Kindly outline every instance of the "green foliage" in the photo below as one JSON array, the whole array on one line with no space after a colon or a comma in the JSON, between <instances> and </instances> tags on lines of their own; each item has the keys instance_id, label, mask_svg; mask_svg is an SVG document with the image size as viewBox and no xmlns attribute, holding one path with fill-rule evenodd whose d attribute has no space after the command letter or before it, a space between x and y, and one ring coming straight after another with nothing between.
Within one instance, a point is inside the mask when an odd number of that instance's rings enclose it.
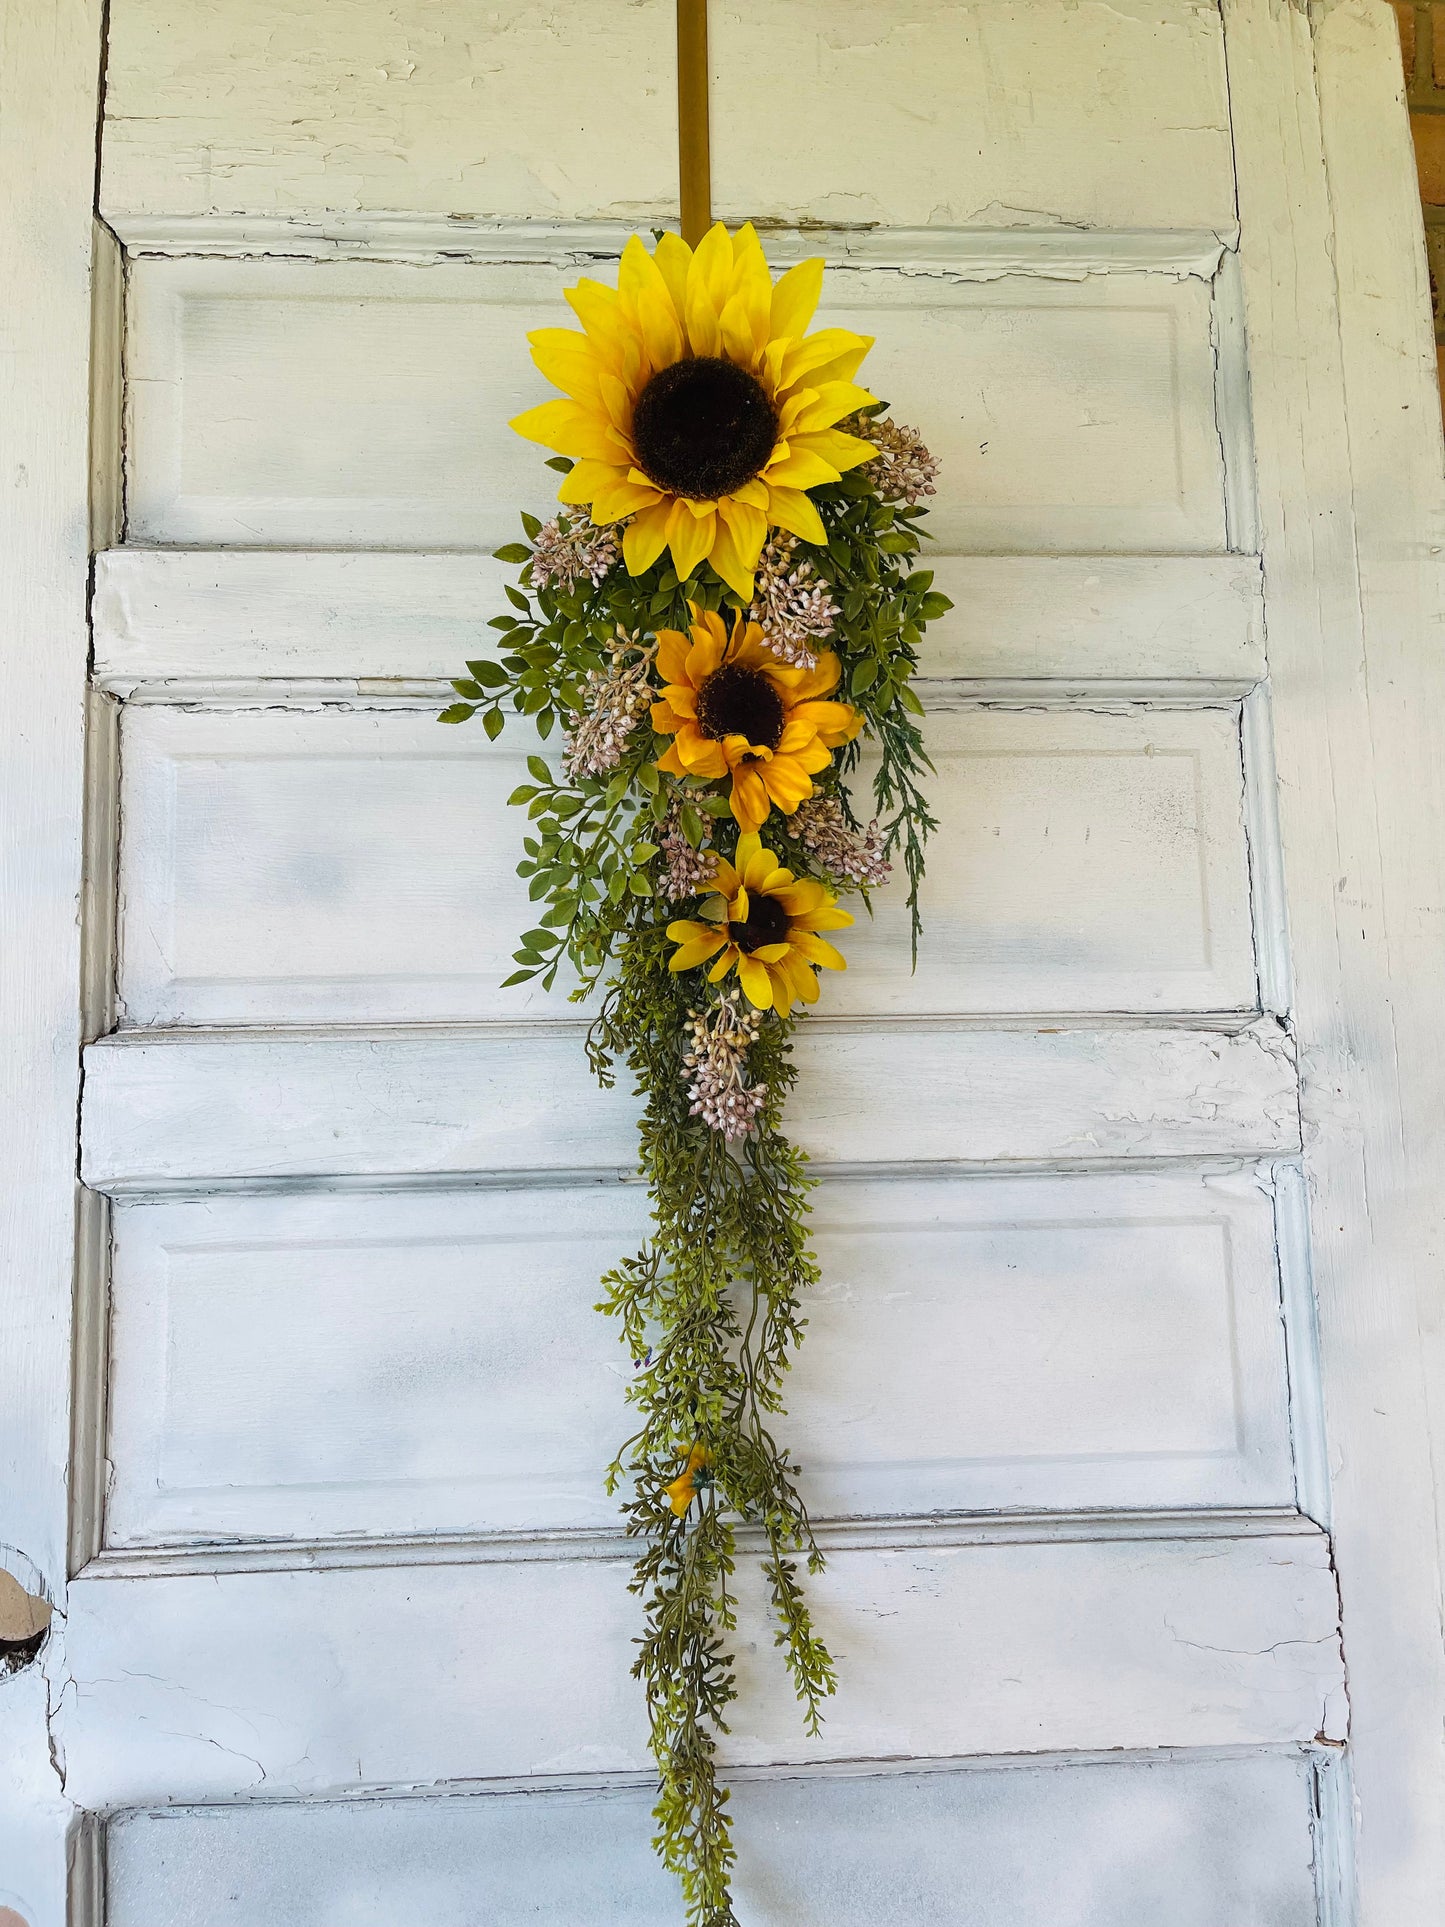
<instances>
[{"instance_id":1,"label":"green foliage","mask_svg":"<svg viewBox=\"0 0 1445 1927\"><path fill-rule=\"evenodd\" d=\"M666 924L693 906L667 898L666 837L731 857L738 839L725 783L680 782L656 767L671 740L654 734L647 712L657 631L688 628L691 607L733 613L739 600L705 563L681 583L666 556L637 578L616 562L599 581L536 580L540 520L522 515L527 541L505 545L497 558L520 569L507 611L492 618L498 655L469 662L439 720L456 725L477 717L493 739L513 716L529 718L544 741L560 723L570 746L560 761L528 755L528 778L509 798L529 819L520 863L537 923L521 935L508 984L567 982L574 999L607 984L587 1049L605 1085L626 1065L642 1101L640 1164L652 1197L653 1232L642 1250L606 1276L601 1309L616 1319L635 1369L628 1393L639 1423L606 1475L640 1550L631 1584L645 1616L634 1668L646 1695L659 1778L656 1849L681 1879L690 1927L736 1927L729 1886L734 1857L725 1790L716 1782L715 1748L737 1688L731 1651L739 1527L759 1546L779 1644L811 1733L834 1686L834 1664L814 1631L799 1572L822 1567L789 1454L774 1436L788 1364L804 1332L803 1300L819 1276L807 1236L809 1178L803 1156L780 1132L782 1107L796 1075L790 1054L796 1019L769 1012L746 1055L748 1088L767 1087L752 1133L735 1145L691 1112L689 1014L719 996L700 970L672 974ZM919 725L924 710L913 685L924 628L951 605L917 566L924 510L884 500L863 469L812 492L827 532L827 546L802 548L840 609L831 641L843 667L838 695L861 710L866 728L814 781L837 798L856 827L846 784L864 742L878 755L871 788L888 850L903 860L916 954L925 841L934 826L920 787L930 767ZM579 727L623 674L635 676L640 700L597 775L578 752ZM773 813L763 838L798 875L819 874L790 819ZM691 1500L679 1514L668 1495L696 1451L702 1455Z\"/></svg>"},{"instance_id":2,"label":"green foliage","mask_svg":"<svg viewBox=\"0 0 1445 1927\"><path fill-rule=\"evenodd\" d=\"M819 1730L821 1701L834 1689L833 1662L813 1631L792 1555L802 1554L812 1572L822 1565L786 1451L774 1440L768 1421L782 1410L782 1380L804 1327L800 1300L818 1276L806 1234L808 1180L802 1155L780 1134L777 1121L795 1073L789 1057L792 1022L774 1020L758 1038L753 1069L770 1093L757 1130L736 1156L720 1136L690 1116L681 1062L687 1012L696 990L666 969L667 943L655 929L632 935L621 949L617 978L589 1039L594 1068L609 1078L614 1058L626 1059L644 1103L641 1165L652 1195L654 1234L641 1252L605 1277L601 1309L618 1319L636 1369L629 1393L642 1422L609 1469L608 1490L627 1482L626 1531L646 1542L631 1585L645 1600L646 1623L633 1673L644 1682L660 1776L657 1849L682 1880L689 1921L699 1927L735 1927L727 1883L733 1856L723 1793L714 1781L714 1741L737 1687L722 1635L734 1630L735 1517L758 1528L783 1651L811 1733ZM711 1480L685 1516L676 1517L665 1494L692 1448L700 1443L710 1455Z\"/></svg>"}]
</instances>

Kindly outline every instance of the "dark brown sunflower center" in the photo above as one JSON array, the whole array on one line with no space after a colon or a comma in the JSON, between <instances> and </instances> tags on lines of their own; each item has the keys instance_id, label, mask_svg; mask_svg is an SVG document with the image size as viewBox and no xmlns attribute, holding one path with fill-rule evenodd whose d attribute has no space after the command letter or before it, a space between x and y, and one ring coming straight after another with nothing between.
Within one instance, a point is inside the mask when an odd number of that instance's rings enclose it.
<instances>
[{"instance_id":1,"label":"dark brown sunflower center","mask_svg":"<svg viewBox=\"0 0 1445 1927\"><path fill-rule=\"evenodd\" d=\"M745 953L750 954L761 947L781 942L788 933L788 916L781 903L775 897L753 894L749 896L749 913L745 922L731 922L728 926L729 939Z\"/></svg>"},{"instance_id":2,"label":"dark brown sunflower center","mask_svg":"<svg viewBox=\"0 0 1445 1927\"><path fill-rule=\"evenodd\" d=\"M732 735L744 735L750 744L773 750L779 745L785 721L784 705L777 691L764 675L751 668L725 663L702 681L697 694L697 722L703 736L717 741Z\"/></svg>"},{"instance_id":3,"label":"dark brown sunflower center","mask_svg":"<svg viewBox=\"0 0 1445 1927\"><path fill-rule=\"evenodd\" d=\"M716 500L758 476L768 460L776 440L776 415L764 389L745 369L720 357L694 357L677 362L653 375L636 401L633 419L633 440L639 466L656 485L672 493L700 500Z\"/></svg>"}]
</instances>

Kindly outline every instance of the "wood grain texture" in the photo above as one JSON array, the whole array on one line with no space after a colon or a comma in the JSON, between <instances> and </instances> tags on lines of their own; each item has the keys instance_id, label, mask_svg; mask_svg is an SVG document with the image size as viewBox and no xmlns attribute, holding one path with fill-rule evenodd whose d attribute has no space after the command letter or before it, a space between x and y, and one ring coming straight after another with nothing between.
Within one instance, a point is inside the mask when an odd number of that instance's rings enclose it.
<instances>
[{"instance_id":1,"label":"wood grain texture","mask_svg":"<svg viewBox=\"0 0 1445 1927\"><path fill-rule=\"evenodd\" d=\"M114 1219L108 1544L613 1528L617 1511L600 1478L628 1425L628 1359L592 1308L595 1279L646 1237L646 1201L636 1186L323 1197L221 1197L119 1207ZM1253 1173L831 1182L815 1198L813 1223L824 1283L808 1297L808 1334L790 1380L788 1435L815 1519L1010 1509L1291 1505L1294 1494L1271 1197Z\"/></svg>"},{"instance_id":2,"label":"wood grain texture","mask_svg":"<svg viewBox=\"0 0 1445 1927\"><path fill-rule=\"evenodd\" d=\"M128 694L139 685L194 679L208 684L276 678L432 682L455 675L468 657L492 652L485 623L508 608L501 588L514 572L486 555L450 553L148 549L127 547L97 556L93 615L96 676L109 688ZM1261 581L1257 559L1231 556L931 556L938 587L954 598L955 610L929 627L922 672L932 678L1057 682L1069 685L1128 682L1222 685L1244 691L1265 674Z\"/></svg>"},{"instance_id":3,"label":"wood grain texture","mask_svg":"<svg viewBox=\"0 0 1445 1927\"><path fill-rule=\"evenodd\" d=\"M467 1032L334 1033L126 1036L95 1043L86 1052L84 1181L104 1191L209 1185L215 1181L631 1168L635 1165L635 1101L621 1089L600 1093L589 1080L576 1030L500 1026ZM1032 1161L1267 1155L1299 1147L1293 1054L1277 1023L1266 1019L1239 1030L1128 1026L1002 1030L877 1024L859 1030L816 1019L797 1045L801 1074L792 1119L799 1142L823 1163Z\"/></svg>"},{"instance_id":4,"label":"wood grain texture","mask_svg":"<svg viewBox=\"0 0 1445 1927\"><path fill-rule=\"evenodd\" d=\"M506 1019L557 1010L558 999L536 987L503 990L518 935L534 920L515 862L523 819L505 801L528 777L526 754L541 747L531 727L515 725L494 745L479 728L439 729L434 713L348 709L195 710L141 704L124 723L118 984L122 1020L136 1026ZM903 889L890 884L840 940L849 968L829 989L828 1012L839 1016L1246 1009L1257 1005L1237 710L1007 711L938 708L923 728L935 772L930 802L939 820L921 903L927 932L913 970ZM856 789L868 797L873 761L866 757Z\"/></svg>"},{"instance_id":5,"label":"wood grain texture","mask_svg":"<svg viewBox=\"0 0 1445 1927\"><path fill-rule=\"evenodd\" d=\"M739 1845L738 1897L745 1919L803 1927L918 1927L1036 1927L1044 1921L1091 1927L1169 1920L1172 1926L1316 1927L1310 1822L1310 1762L1302 1757L1165 1757L1151 1761L1022 1764L946 1771L742 1779L730 1792ZM209 1927L331 1927L340 1887L355 1927L383 1927L424 1914L429 1927L519 1927L538 1918L607 1927L675 1927L676 1893L647 1850L649 1790L640 1789L307 1804L261 1802L122 1815L107 1831L107 1894L113 1927L155 1927L158 1922L205 1920Z\"/></svg>"},{"instance_id":6,"label":"wood grain texture","mask_svg":"<svg viewBox=\"0 0 1445 1927\"><path fill-rule=\"evenodd\" d=\"M563 218L610 216L646 228L678 217L671 4L658 0L624 8L594 0L551 14L514 1L456 18L416 0L340 0L317 13L261 0L215 12L171 0L126 0L114 10L101 193L103 212L414 211ZM714 205L720 214L911 224L983 221L1049 225L1231 228L1234 216L1218 15L1195 0L1149 0L1149 4L953 4L924 0L893 7L881 33L873 10L854 4L833 7L824 33L811 6L746 0L713 20L713 86L718 102L748 102L748 110L713 116Z\"/></svg>"},{"instance_id":7,"label":"wood grain texture","mask_svg":"<svg viewBox=\"0 0 1445 1927\"><path fill-rule=\"evenodd\" d=\"M1441 1121L1445 1113L1440 985L1445 976L1440 825L1445 819L1438 723L1445 699L1440 650L1445 483L1421 233L1392 11L1360 0L1304 11L1226 0L1224 11L1240 172L1243 277L1250 345L1279 772L1279 809L1292 936L1313 1248L1350 1693L1360 1927L1427 1927L1445 1889L1445 1838L1435 1820L1445 1795L1445 1694L1437 1506L1442 1404L1426 1373L1438 1365Z\"/></svg>"},{"instance_id":8,"label":"wood grain texture","mask_svg":"<svg viewBox=\"0 0 1445 1927\"><path fill-rule=\"evenodd\" d=\"M329 1571L80 1579L71 1586L70 1661L75 1688L61 1716L70 1790L83 1805L106 1807L233 1796L265 1788L270 1796L471 1779L646 1770L645 1716L625 1662L638 1623L624 1562L520 1563ZM1273 1538L837 1551L813 1586L819 1632L847 1662L821 1740L802 1738L780 1662L763 1631L762 1581L749 1560L739 1562L739 1610L755 1637L739 1639L741 1697L722 1756L737 1764L1109 1748L1307 1743L1318 1734L1340 1738L1343 1707L1334 1586L1323 1534ZM968 1665L948 1664L966 1627Z\"/></svg>"},{"instance_id":9,"label":"wood grain texture","mask_svg":"<svg viewBox=\"0 0 1445 1927\"><path fill-rule=\"evenodd\" d=\"M533 448L507 429L508 418L554 392L531 364L525 331L555 322L567 276L551 265L142 259L131 266L128 307L127 515L130 539L156 545L490 549L516 536L518 505L545 510L552 495ZM1191 275L1095 275L1076 285L1024 274L982 283L863 267L833 279L818 318L876 336L867 378L903 421L925 422L946 481L931 505L930 530L944 551L1219 551L1226 545L1210 285Z\"/></svg>"}]
</instances>

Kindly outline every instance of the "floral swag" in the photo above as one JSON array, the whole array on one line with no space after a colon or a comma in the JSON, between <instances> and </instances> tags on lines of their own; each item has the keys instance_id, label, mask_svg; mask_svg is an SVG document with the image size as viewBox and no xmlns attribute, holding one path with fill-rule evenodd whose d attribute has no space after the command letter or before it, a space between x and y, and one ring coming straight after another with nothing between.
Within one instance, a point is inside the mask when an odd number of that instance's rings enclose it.
<instances>
[{"instance_id":1,"label":"floral swag","mask_svg":"<svg viewBox=\"0 0 1445 1927\"><path fill-rule=\"evenodd\" d=\"M902 863L916 951L928 815L915 672L924 626L952 606L915 562L937 467L920 440L855 379L872 340L835 326L808 333L822 289L823 261L804 261L773 281L755 230L715 225L693 251L674 233L626 245L615 289L585 278L566 295L582 331L548 327L529 336L536 366L561 392L511 425L556 452L561 512L497 554L521 569L494 659L471 661L442 720L501 733L508 709L564 741L558 765L529 755L529 781L510 797L531 819L518 869L540 909L507 983L567 984L574 1000L604 989L587 1052L604 1086L625 1061L643 1101L640 1166L651 1191L652 1237L602 1282L634 1366L629 1393L638 1425L606 1474L641 1549L631 1586L645 1604L635 1672L646 1694L659 1781L656 1849L680 1878L693 1927L736 1927L729 1881L736 1856L714 1754L736 1686L732 1654L739 1524L759 1541L781 1649L811 1732L835 1683L834 1663L813 1628L798 1565L822 1566L789 1453L772 1432L817 1267L809 1246L807 1160L780 1132L796 1022L819 997L819 971L846 968L833 939L855 921L842 897L869 898ZM863 825L849 787L867 746L873 804Z\"/></svg>"}]
</instances>

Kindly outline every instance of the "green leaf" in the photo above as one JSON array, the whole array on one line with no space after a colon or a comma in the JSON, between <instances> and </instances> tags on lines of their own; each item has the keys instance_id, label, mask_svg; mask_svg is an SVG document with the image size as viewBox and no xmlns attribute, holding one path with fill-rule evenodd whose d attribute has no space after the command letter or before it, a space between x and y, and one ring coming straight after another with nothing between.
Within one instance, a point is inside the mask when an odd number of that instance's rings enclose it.
<instances>
[{"instance_id":1,"label":"green leaf","mask_svg":"<svg viewBox=\"0 0 1445 1927\"><path fill-rule=\"evenodd\" d=\"M501 688L509 681L506 673L497 662L486 659L480 659L476 661L468 661L467 668L478 682L489 688Z\"/></svg>"},{"instance_id":2,"label":"green leaf","mask_svg":"<svg viewBox=\"0 0 1445 1927\"><path fill-rule=\"evenodd\" d=\"M486 712L483 718L484 729L489 740L495 741L503 731L505 724L505 716L503 711L499 708L494 707Z\"/></svg>"},{"instance_id":3,"label":"green leaf","mask_svg":"<svg viewBox=\"0 0 1445 1927\"><path fill-rule=\"evenodd\" d=\"M952 599L940 592L934 591L926 594L920 606L920 618L926 622L934 621L954 607Z\"/></svg>"},{"instance_id":4,"label":"green leaf","mask_svg":"<svg viewBox=\"0 0 1445 1927\"><path fill-rule=\"evenodd\" d=\"M564 456L555 456L546 460L546 466L553 470L563 474L569 473L574 465L573 460Z\"/></svg>"},{"instance_id":5,"label":"green leaf","mask_svg":"<svg viewBox=\"0 0 1445 1927\"><path fill-rule=\"evenodd\" d=\"M925 714L924 706L912 688L905 684L898 688L899 699L903 705L915 714L921 716Z\"/></svg>"},{"instance_id":6,"label":"green leaf","mask_svg":"<svg viewBox=\"0 0 1445 1927\"><path fill-rule=\"evenodd\" d=\"M658 772L654 764L644 763L637 769L636 778L639 785L647 794L651 795L657 792L660 780Z\"/></svg>"},{"instance_id":7,"label":"green leaf","mask_svg":"<svg viewBox=\"0 0 1445 1927\"><path fill-rule=\"evenodd\" d=\"M504 545L494 552L494 558L509 564L522 564L531 559L532 550L524 543L512 542Z\"/></svg>"},{"instance_id":8,"label":"green leaf","mask_svg":"<svg viewBox=\"0 0 1445 1927\"><path fill-rule=\"evenodd\" d=\"M536 726L539 734L544 740L550 737L555 721L554 711L549 707L544 709L537 715Z\"/></svg>"},{"instance_id":9,"label":"green leaf","mask_svg":"<svg viewBox=\"0 0 1445 1927\"><path fill-rule=\"evenodd\" d=\"M634 864L641 864L649 861L659 854L659 846L645 841L632 845L631 857Z\"/></svg>"},{"instance_id":10,"label":"green leaf","mask_svg":"<svg viewBox=\"0 0 1445 1927\"><path fill-rule=\"evenodd\" d=\"M520 941L523 947L544 952L549 950L558 940L556 933L543 928L537 928L524 933Z\"/></svg>"},{"instance_id":11,"label":"green leaf","mask_svg":"<svg viewBox=\"0 0 1445 1927\"><path fill-rule=\"evenodd\" d=\"M552 782L552 773L544 759L537 755L529 755L527 759L527 765L529 772L538 783L550 786Z\"/></svg>"},{"instance_id":12,"label":"green leaf","mask_svg":"<svg viewBox=\"0 0 1445 1927\"><path fill-rule=\"evenodd\" d=\"M525 596L510 584L506 584L503 589L507 597L514 607L525 612L529 611L529 604Z\"/></svg>"},{"instance_id":13,"label":"green leaf","mask_svg":"<svg viewBox=\"0 0 1445 1927\"><path fill-rule=\"evenodd\" d=\"M875 683L878 673L879 665L876 658L866 658L856 664L850 676L850 691L855 697L863 694Z\"/></svg>"},{"instance_id":14,"label":"green leaf","mask_svg":"<svg viewBox=\"0 0 1445 1927\"><path fill-rule=\"evenodd\" d=\"M506 631L515 629L519 627L517 617L510 615L500 615L489 619L487 626L500 630Z\"/></svg>"},{"instance_id":15,"label":"green leaf","mask_svg":"<svg viewBox=\"0 0 1445 1927\"><path fill-rule=\"evenodd\" d=\"M451 685L460 696L466 698L480 700L484 698L484 692L477 682L466 678L452 678Z\"/></svg>"},{"instance_id":16,"label":"green leaf","mask_svg":"<svg viewBox=\"0 0 1445 1927\"><path fill-rule=\"evenodd\" d=\"M688 842L694 850L700 848L703 840L704 828L701 815L692 803L688 802L683 805L680 814L681 827Z\"/></svg>"},{"instance_id":17,"label":"green leaf","mask_svg":"<svg viewBox=\"0 0 1445 1927\"><path fill-rule=\"evenodd\" d=\"M533 969L519 969L503 980L500 987L505 988L512 987L531 980L538 972Z\"/></svg>"},{"instance_id":18,"label":"green leaf","mask_svg":"<svg viewBox=\"0 0 1445 1927\"><path fill-rule=\"evenodd\" d=\"M448 724L458 724L469 720L475 713L475 708L471 703L459 702L448 705L439 714L438 721Z\"/></svg>"},{"instance_id":19,"label":"green leaf","mask_svg":"<svg viewBox=\"0 0 1445 1927\"><path fill-rule=\"evenodd\" d=\"M522 785L515 788L507 800L509 805L515 806L530 802L537 795L537 791L532 785ZM529 844L533 841L528 839Z\"/></svg>"},{"instance_id":20,"label":"green leaf","mask_svg":"<svg viewBox=\"0 0 1445 1927\"><path fill-rule=\"evenodd\" d=\"M633 895L644 898L652 896L653 892L652 883L642 871L634 871L628 880L628 885Z\"/></svg>"},{"instance_id":21,"label":"green leaf","mask_svg":"<svg viewBox=\"0 0 1445 1927\"><path fill-rule=\"evenodd\" d=\"M620 902L627 889L627 878L625 872L617 869L609 879L607 894L613 904Z\"/></svg>"},{"instance_id":22,"label":"green leaf","mask_svg":"<svg viewBox=\"0 0 1445 1927\"><path fill-rule=\"evenodd\" d=\"M906 579L904 586L909 591L921 592L930 589L934 578L934 570L918 570L911 573Z\"/></svg>"},{"instance_id":23,"label":"green leaf","mask_svg":"<svg viewBox=\"0 0 1445 1927\"><path fill-rule=\"evenodd\" d=\"M520 515L524 529L531 540L535 541L541 530L542 524L540 518L524 509Z\"/></svg>"}]
</instances>

